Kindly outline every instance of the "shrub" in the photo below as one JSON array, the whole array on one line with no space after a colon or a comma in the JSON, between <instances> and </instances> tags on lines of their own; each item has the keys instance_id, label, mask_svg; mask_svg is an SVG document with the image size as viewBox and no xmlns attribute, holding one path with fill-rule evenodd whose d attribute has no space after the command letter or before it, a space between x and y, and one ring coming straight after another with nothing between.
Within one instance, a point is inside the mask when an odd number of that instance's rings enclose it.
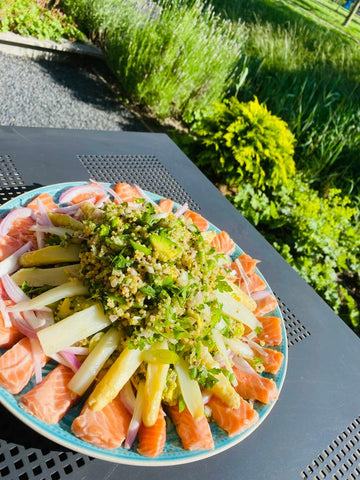
<instances>
[{"instance_id":1,"label":"shrub","mask_svg":"<svg viewBox=\"0 0 360 480\"><path fill-rule=\"evenodd\" d=\"M214 14L213 8L200 0L189 2L178 0L161 0L158 4L143 0L63 0L63 4L68 11L98 39L105 50L109 64L116 73L126 94L132 99L148 106L159 118L174 117L190 122L196 110L202 109L211 102L221 100L229 87L236 67L242 54L242 46L245 40L245 29L241 24L223 20Z\"/></svg>"},{"instance_id":2,"label":"shrub","mask_svg":"<svg viewBox=\"0 0 360 480\"><path fill-rule=\"evenodd\" d=\"M234 204L267 238L282 255L295 269L328 303L339 314L353 327L359 327L359 306L349 283L343 280L351 277L359 292L360 284L359 272L360 264L360 233L356 217L357 209L351 206L349 198L342 196L340 190L330 189L327 198L323 198L298 175L286 185L279 189L265 192L259 191L249 184L239 187L238 193L230 199Z\"/></svg>"},{"instance_id":3,"label":"shrub","mask_svg":"<svg viewBox=\"0 0 360 480\"><path fill-rule=\"evenodd\" d=\"M47 8L49 3L44 0L41 3L34 0L0 0L0 32L6 32L10 31L25 36L33 36L43 40L47 39L55 41L59 41L63 38L67 38L73 40L85 40L84 34L78 30L74 22L71 17L67 16L55 7Z\"/></svg>"},{"instance_id":4,"label":"shrub","mask_svg":"<svg viewBox=\"0 0 360 480\"><path fill-rule=\"evenodd\" d=\"M295 167L293 159L295 139L287 127L286 123L269 112L265 105L259 103L256 97L252 102L240 102L234 97L221 103L217 103L209 110L203 116L193 127L194 132L206 148L198 155L198 163L207 167L211 167L216 175L231 184L239 184L245 181L250 181L256 187L264 187L266 183L274 188L288 181L295 172Z\"/></svg>"}]
</instances>

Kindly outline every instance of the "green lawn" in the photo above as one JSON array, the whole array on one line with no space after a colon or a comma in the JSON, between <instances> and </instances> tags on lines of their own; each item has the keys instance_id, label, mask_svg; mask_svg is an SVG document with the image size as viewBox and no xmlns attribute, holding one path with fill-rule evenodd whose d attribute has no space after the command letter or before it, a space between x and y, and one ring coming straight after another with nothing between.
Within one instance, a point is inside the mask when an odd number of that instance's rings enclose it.
<instances>
[{"instance_id":1,"label":"green lawn","mask_svg":"<svg viewBox=\"0 0 360 480\"><path fill-rule=\"evenodd\" d=\"M297 5L306 10L309 14L314 15L323 20L335 26L335 27L352 36L360 42L360 16L357 14L346 28L342 25L345 19L349 14L349 10L345 9L344 7L333 1L329 0L284 0L293 5Z\"/></svg>"}]
</instances>

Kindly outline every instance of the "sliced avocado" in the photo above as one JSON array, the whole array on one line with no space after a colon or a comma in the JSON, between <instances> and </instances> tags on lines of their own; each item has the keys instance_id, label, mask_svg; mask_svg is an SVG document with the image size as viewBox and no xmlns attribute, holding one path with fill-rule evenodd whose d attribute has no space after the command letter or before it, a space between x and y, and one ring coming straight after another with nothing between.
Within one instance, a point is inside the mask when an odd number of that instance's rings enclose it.
<instances>
[{"instance_id":1,"label":"sliced avocado","mask_svg":"<svg viewBox=\"0 0 360 480\"><path fill-rule=\"evenodd\" d=\"M159 254L160 259L165 261L172 260L176 258L181 254L182 250L178 245L167 237L162 235L153 234L148 237L152 246Z\"/></svg>"},{"instance_id":2,"label":"sliced avocado","mask_svg":"<svg viewBox=\"0 0 360 480\"><path fill-rule=\"evenodd\" d=\"M60 263L64 263L79 262L80 245L70 245L66 247L62 247L58 245L55 246L50 246L37 250L25 253L19 258L19 265L23 267L32 267L44 265L52 265Z\"/></svg>"},{"instance_id":3,"label":"sliced avocado","mask_svg":"<svg viewBox=\"0 0 360 480\"><path fill-rule=\"evenodd\" d=\"M34 267L30 268L22 268L12 275L11 278L17 285L21 286L25 281L29 286L38 287L45 285L57 286L69 281L69 277L79 274L80 266L78 263L73 265L69 265L51 268L38 268Z\"/></svg>"},{"instance_id":4,"label":"sliced avocado","mask_svg":"<svg viewBox=\"0 0 360 480\"><path fill-rule=\"evenodd\" d=\"M84 226L81 222L76 220L70 216L65 214L58 213L52 212L48 212L48 215L51 221L54 225L62 227L69 228L73 230L81 230L85 227Z\"/></svg>"}]
</instances>

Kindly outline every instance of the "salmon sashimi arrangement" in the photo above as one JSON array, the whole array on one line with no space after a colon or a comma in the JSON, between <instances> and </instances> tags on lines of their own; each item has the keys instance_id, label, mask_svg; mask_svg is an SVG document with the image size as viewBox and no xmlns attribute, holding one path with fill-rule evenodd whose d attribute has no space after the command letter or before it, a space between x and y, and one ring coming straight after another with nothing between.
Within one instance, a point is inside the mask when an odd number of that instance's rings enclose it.
<instances>
[{"instance_id":1,"label":"salmon sashimi arrangement","mask_svg":"<svg viewBox=\"0 0 360 480\"><path fill-rule=\"evenodd\" d=\"M85 403L80 415L74 421L71 427L72 431L75 435L83 440L92 444L106 449L110 449L120 447L124 442L131 418L131 416L124 406L119 398L116 398L100 411L95 412Z\"/></svg>"},{"instance_id":2,"label":"salmon sashimi arrangement","mask_svg":"<svg viewBox=\"0 0 360 480\"><path fill-rule=\"evenodd\" d=\"M139 443L137 449L138 453L144 456L149 457L154 457L158 456L162 452L166 442L166 423L164 413L160 409L158 417L154 425L147 427L142 423L140 426L138 435L139 439Z\"/></svg>"},{"instance_id":3,"label":"salmon sashimi arrangement","mask_svg":"<svg viewBox=\"0 0 360 480\"><path fill-rule=\"evenodd\" d=\"M26 337L20 340L3 354L0 358L0 385L12 394L18 394L25 388L34 373L35 366L32 352L30 339ZM44 365L47 357L42 353L41 365Z\"/></svg>"},{"instance_id":4,"label":"salmon sashimi arrangement","mask_svg":"<svg viewBox=\"0 0 360 480\"><path fill-rule=\"evenodd\" d=\"M167 412L169 415L175 426L182 443L183 448L186 450L206 450L215 448L209 424L204 414L199 418L194 418L186 407L183 411L179 411L179 406L175 405L167 408Z\"/></svg>"},{"instance_id":5,"label":"salmon sashimi arrangement","mask_svg":"<svg viewBox=\"0 0 360 480\"><path fill-rule=\"evenodd\" d=\"M256 372L250 373L243 371L235 367L232 368L234 372L238 383L237 382L236 390L242 398L253 400L257 400L265 404L270 403L278 397L278 391L275 383L273 380L260 375Z\"/></svg>"},{"instance_id":6,"label":"salmon sashimi arrangement","mask_svg":"<svg viewBox=\"0 0 360 480\"><path fill-rule=\"evenodd\" d=\"M223 231L216 235L211 244L215 248L217 252L222 253L229 255L231 255L235 250L235 244L227 232Z\"/></svg>"},{"instance_id":7,"label":"salmon sashimi arrangement","mask_svg":"<svg viewBox=\"0 0 360 480\"><path fill-rule=\"evenodd\" d=\"M184 218L189 219L190 219L195 226L199 228L200 231L206 231L209 227L209 222L203 217L199 214L190 210L187 210L184 214Z\"/></svg>"},{"instance_id":8,"label":"salmon sashimi arrangement","mask_svg":"<svg viewBox=\"0 0 360 480\"><path fill-rule=\"evenodd\" d=\"M173 200L169 199L161 199L159 203L159 207L162 213L168 213L172 212L174 205L174 204Z\"/></svg>"},{"instance_id":9,"label":"salmon sashimi arrangement","mask_svg":"<svg viewBox=\"0 0 360 480\"><path fill-rule=\"evenodd\" d=\"M217 450L210 424L217 424L225 436L236 438L260 424L262 408L270 408L279 395L279 378L286 360L282 324L277 303L257 268L259 261L244 253L234 253L238 248L227 232L213 229L205 218L189 209L187 203L179 207L170 199L153 200L153 195L123 181L112 187L93 181L62 190L57 186L56 197L43 191L24 206L11 210L0 223L0 387L19 397L18 402L23 411L47 424L56 424L71 417L71 433L82 441L105 450L129 449L152 460L166 453L167 430L172 422L183 449L196 452ZM47 375L43 374L42 367L46 364Z\"/></svg>"},{"instance_id":10,"label":"salmon sashimi arrangement","mask_svg":"<svg viewBox=\"0 0 360 480\"><path fill-rule=\"evenodd\" d=\"M211 409L214 422L227 432L230 437L238 434L251 426L257 422L259 418L257 411L246 401L240 397L240 407L236 409L230 408L219 399L214 396L209 399L209 405Z\"/></svg>"},{"instance_id":11,"label":"salmon sashimi arrangement","mask_svg":"<svg viewBox=\"0 0 360 480\"><path fill-rule=\"evenodd\" d=\"M43 381L21 397L20 403L24 410L28 412L47 423L52 424L59 422L70 408L78 401L79 397L67 387L74 373L70 368L60 364L46 376Z\"/></svg>"}]
</instances>

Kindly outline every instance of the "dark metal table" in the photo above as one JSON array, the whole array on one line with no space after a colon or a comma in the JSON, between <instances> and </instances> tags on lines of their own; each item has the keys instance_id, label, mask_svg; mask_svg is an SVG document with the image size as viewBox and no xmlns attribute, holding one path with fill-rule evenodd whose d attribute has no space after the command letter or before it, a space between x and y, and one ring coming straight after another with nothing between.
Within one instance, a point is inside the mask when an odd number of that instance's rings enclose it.
<instances>
[{"instance_id":1,"label":"dark metal table","mask_svg":"<svg viewBox=\"0 0 360 480\"><path fill-rule=\"evenodd\" d=\"M225 452L206 460L176 467L144 468L125 466L104 462L64 449L35 433L1 407L0 412L0 478L5 480L58 479L151 480L169 477L173 480L193 479L198 480L255 480L330 479L335 480L360 478L360 341L247 221L230 204L165 134L84 131L28 128L2 127L0 131L0 204L23 192L45 184L93 179L110 182L125 181L138 184L145 189L172 198L180 203L187 201L192 209L200 212L214 224L227 231L246 253L262 260L261 269L278 298L285 319L289 348L289 360L287 376L279 399L269 416L249 438Z\"/></svg>"}]
</instances>

